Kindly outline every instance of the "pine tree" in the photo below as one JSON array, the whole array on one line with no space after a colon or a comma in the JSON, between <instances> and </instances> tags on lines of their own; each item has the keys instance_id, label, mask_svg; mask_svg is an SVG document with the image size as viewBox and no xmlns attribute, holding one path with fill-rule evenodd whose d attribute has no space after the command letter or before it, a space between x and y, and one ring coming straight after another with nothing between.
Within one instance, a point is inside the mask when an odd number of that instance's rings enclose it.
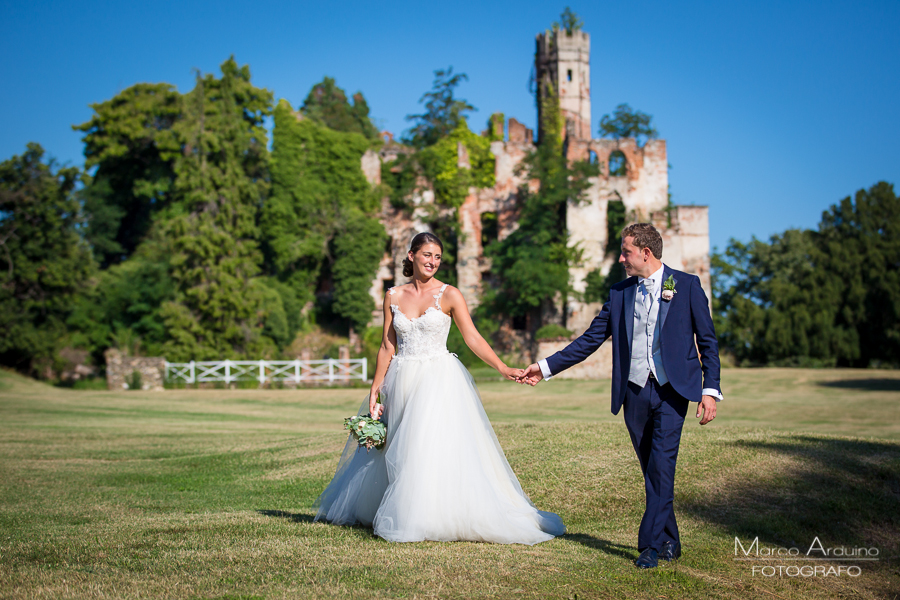
<instances>
[{"instance_id":1,"label":"pine tree","mask_svg":"<svg viewBox=\"0 0 900 600\"><path fill-rule=\"evenodd\" d=\"M170 339L164 347L169 360L259 357L274 352L274 342L262 334L273 292L257 279L262 256L258 248L257 216L268 188L267 174L268 158L263 118L271 113L272 93L251 85L249 66L239 67L232 57L221 65L222 78L197 74L195 89L185 97L185 115L174 128L183 149L174 166L176 176L172 214L163 225L173 251L170 262L177 293L176 299L163 305L162 312Z\"/></svg>"}]
</instances>

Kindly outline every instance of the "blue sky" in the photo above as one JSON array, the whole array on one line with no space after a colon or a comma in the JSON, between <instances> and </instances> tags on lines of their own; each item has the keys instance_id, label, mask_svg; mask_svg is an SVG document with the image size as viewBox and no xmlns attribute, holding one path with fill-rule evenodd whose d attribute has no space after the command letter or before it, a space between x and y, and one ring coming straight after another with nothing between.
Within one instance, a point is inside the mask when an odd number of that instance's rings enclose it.
<instances>
[{"instance_id":1,"label":"blue sky","mask_svg":"<svg viewBox=\"0 0 900 600\"><path fill-rule=\"evenodd\" d=\"M814 227L830 204L882 179L900 185L900 41L900 2L577 2L569 2L592 37L592 115L595 131L600 117L622 102L649 113L668 144L671 186L675 203L710 205L711 244L723 249L729 238L766 237L790 227ZM62 163L82 164L80 136L70 126L90 119L90 103L103 101L136 82L167 82L186 92L193 86L193 69L214 73L230 54L251 67L253 82L298 106L316 81L329 74L348 92L363 91L378 126L399 134L408 126L403 116L419 111L418 99L431 85L433 69L449 66L470 76L458 93L479 109L472 117L472 128L480 131L491 112L500 111L533 127L537 118L528 86L536 34L555 21L566 4L542 1L425 3L419 2L170 2L9 2L0 2L0 75L0 160L22 152L27 141L39 142Z\"/></svg>"}]
</instances>

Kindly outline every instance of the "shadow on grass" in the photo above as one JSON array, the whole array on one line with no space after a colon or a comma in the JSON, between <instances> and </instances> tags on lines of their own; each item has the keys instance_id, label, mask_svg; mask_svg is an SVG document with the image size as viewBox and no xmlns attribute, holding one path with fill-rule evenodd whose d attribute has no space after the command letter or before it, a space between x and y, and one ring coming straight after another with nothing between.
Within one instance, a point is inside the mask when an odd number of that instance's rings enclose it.
<instances>
[{"instance_id":1,"label":"shadow on grass","mask_svg":"<svg viewBox=\"0 0 900 600\"><path fill-rule=\"evenodd\" d=\"M300 513L290 513L286 511L278 510L257 510L256 513L266 516L283 518L296 523L314 523L314 516Z\"/></svg>"},{"instance_id":2,"label":"shadow on grass","mask_svg":"<svg viewBox=\"0 0 900 600\"><path fill-rule=\"evenodd\" d=\"M844 389L849 389L867 391L900 391L900 379L878 378L870 378L866 379L848 379L818 382L818 386Z\"/></svg>"},{"instance_id":3,"label":"shadow on grass","mask_svg":"<svg viewBox=\"0 0 900 600\"><path fill-rule=\"evenodd\" d=\"M748 469L743 477L717 483L715 489L709 493L699 493L688 502L679 502L680 510L693 514L696 518L722 526L746 545L759 536L759 546L797 547L805 554L817 536L825 548L842 546L847 548L878 547L881 555L880 567L896 561L900 547L900 444L796 435L761 441L738 440L729 444L733 452L746 455L746 461L765 467Z\"/></svg>"},{"instance_id":4,"label":"shadow on grass","mask_svg":"<svg viewBox=\"0 0 900 600\"><path fill-rule=\"evenodd\" d=\"M295 523L314 523L315 519L314 515L299 513L292 513L280 510L257 510L256 512L261 515L286 519ZM334 525L324 521L319 522L324 525L328 525L334 527L341 527L356 531L362 532L375 537L372 527L367 527L359 524L355 525Z\"/></svg>"},{"instance_id":5,"label":"shadow on grass","mask_svg":"<svg viewBox=\"0 0 900 600\"><path fill-rule=\"evenodd\" d=\"M618 544L586 534L580 533L567 533L562 536L562 539L571 540L593 549L598 550L607 554L624 558L629 560L633 560L637 558L639 554L636 547Z\"/></svg>"}]
</instances>

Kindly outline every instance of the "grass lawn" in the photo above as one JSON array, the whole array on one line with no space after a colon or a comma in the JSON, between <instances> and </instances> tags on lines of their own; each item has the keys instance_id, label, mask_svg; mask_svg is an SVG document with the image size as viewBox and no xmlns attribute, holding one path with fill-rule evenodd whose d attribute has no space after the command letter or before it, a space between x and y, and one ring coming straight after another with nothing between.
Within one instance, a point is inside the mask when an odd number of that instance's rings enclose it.
<instances>
[{"instance_id":1,"label":"grass lawn","mask_svg":"<svg viewBox=\"0 0 900 600\"><path fill-rule=\"evenodd\" d=\"M900 598L900 372L772 369L723 371L725 401L715 422L701 429L691 413L685 427L676 482L676 506L684 548L683 559L648 572L634 569L637 530L643 508L643 488L639 468L621 418L609 414L609 383L553 380L531 389L504 382L480 382L484 403L512 466L536 506L561 514L569 530L565 536L533 547L460 542L393 544L374 537L369 529L313 523L312 503L331 477L346 438L341 419L355 412L366 393L361 389L275 390L172 390L164 392L116 392L57 389L0 371L0 598L771 598ZM878 548L879 561L735 561L735 537L747 546L758 536L760 547L799 547L804 554L817 535L824 548ZM752 566L800 565L861 567L859 576L753 576Z\"/></svg>"}]
</instances>

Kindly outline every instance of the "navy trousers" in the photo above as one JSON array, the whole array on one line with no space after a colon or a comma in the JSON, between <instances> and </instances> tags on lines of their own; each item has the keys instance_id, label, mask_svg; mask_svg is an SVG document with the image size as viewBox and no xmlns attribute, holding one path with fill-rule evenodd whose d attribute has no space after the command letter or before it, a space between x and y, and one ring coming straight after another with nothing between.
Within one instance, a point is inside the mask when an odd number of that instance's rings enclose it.
<instances>
[{"instance_id":1,"label":"navy trousers","mask_svg":"<svg viewBox=\"0 0 900 600\"><path fill-rule=\"evenodd\" d=\"M643 388L633 383L628 382L624 404L624 419L640 464L645 482L646 506L638 534L638 551L650 548L659 551L665 541L680 542L674 511L674 478L681 433L689 402L681 396L668 384L662 386L651 377Z\"/></svg>"}]
</instances>

